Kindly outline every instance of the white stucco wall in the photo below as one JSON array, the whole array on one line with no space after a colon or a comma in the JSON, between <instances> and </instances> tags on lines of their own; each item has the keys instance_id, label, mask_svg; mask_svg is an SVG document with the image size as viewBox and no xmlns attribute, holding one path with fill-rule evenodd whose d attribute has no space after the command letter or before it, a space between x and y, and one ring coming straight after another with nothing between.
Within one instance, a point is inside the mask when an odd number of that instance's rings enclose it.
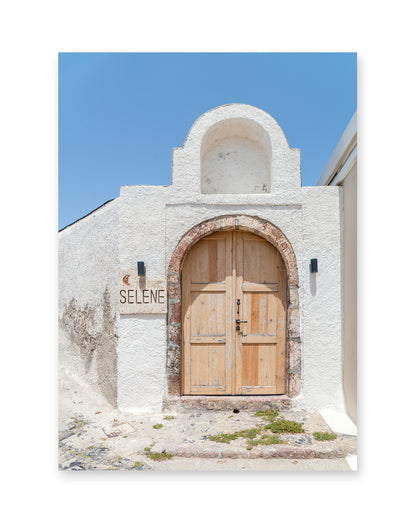
<instances>
[{"instance_id":1,"label":"white stucco wall","mask_svg":"<svg viewBox=\"0 0 416 520\"><path fill-rule=\"evenodd\" d=\"M156 413L161 411L165 394L166 382L166 315L150 315L132 316L122 315L120 321L119 331L118 364L118 405L120 409L134 413Z\"/></svg>"},{"instance_id":2,"label":"white stucco wall","mask_svg":"<svg viewBox=\"0 0 416 520\"><path fill-rule=\"evenodd\" d=\"M116 351L117 317L117 287L119 258L118 249L118 209L119 203L117 199L106 204L85 218L59 232L59 277L58 300L59 324L59 361L61 365L88 382L105 396L112 405L116 404L117 364Z\"/></svg>"},{"instance_id":3,"label":"white stucco wall","mask_svg":"<svg viewBox=\"0 0 416 520\"><path fill-rule=\"evenodd\" d=\"M282 230L292 245L298 263L302 353L302 386L300 395L296 399L298 406L309 409L329 407L343 408L342 381L340 200L341 189L334 187L300 188L300 151L290 148L282 131L273 118L262 111L246 105L229 105L208 112L199 118L190 131L183 147L173 151L173 182L171 186L126 186L121 188L119 198L61 233L60 308L75 295L78 305L95 305L107 285L112 289L112 306L117 299L119 274L123 270L135 269L137 261L144 261L148 279L166 279L170 259L181 237L194 226L212 217L239 214L256 216L269 221ZM167 352L167 315L125 315L117 318L117 405L120 409L140 413L161 411L167 388L166 356ZM212 125L221 124L229 118L245 118L259 126L270 137L270 193L201 193L201 146ZM66 342L62 359L80 372L83 365ZM319 270L317 276L309 273L310 258L318 258ZM94 383L94 367L85 375ZM220 131L221 138L226 139L228 125Z\"/></svg>"},{"instance_id":4,"label":"white stucco wall","mask_svg":"<svg viewBox=\"0 0 416 520\"><path fill-rule=\"evenodd\" d=\"M303 350L302 397L305 407L309 409L316 409L328 407L344 409L344 402L342 384L342 349L341 246L340 217L342 206L342 189L338 187L302 187L304 204L303 209L303 237L302 254L298 256L298 266L300 278L300 300ZM314 274L310 273L309 264L311 258L318 258L318 273Z\"/></svg>"},{"instance_id":5,"label":"white stucco wall","mask_svg":"<svg viewBox=\"0 0 416 520\"><path fill-rule=\"evenodd\" d=\"M122 316L119 322L118 367L118 405L121 410L137 413L157 412L161 410L166 387L166 352L167 348L166 327L167 319L165 314L159 315L142 315ZM120 227L119 234L120 268L135 268L137 261L145 261L146 275L149 279L166 279L165 256L165 208L169 195L169 187L157 186L132 186L121 188L120 199Z\"/></svg>"}]
</instances>

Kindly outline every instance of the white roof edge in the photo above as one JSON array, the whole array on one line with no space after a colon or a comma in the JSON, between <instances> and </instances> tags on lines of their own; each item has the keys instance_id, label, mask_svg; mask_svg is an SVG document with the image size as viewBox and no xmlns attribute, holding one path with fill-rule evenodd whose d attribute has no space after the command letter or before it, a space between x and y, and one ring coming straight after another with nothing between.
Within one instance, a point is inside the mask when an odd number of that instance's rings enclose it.
<instances>
[{"instance_id":1,"label":"white roof edge","mask_svg":"<svg viewBox=\"0 0 416 520\"><path fill-rule=\"evenodd\" d=\"M322 174L317 183L318 186L328 185L335 174L339 165L346 153L351 147L351 145L356 143L357 129L357 112L355 112L343 133L328 162Z\"/></svg>"}]
</instances>

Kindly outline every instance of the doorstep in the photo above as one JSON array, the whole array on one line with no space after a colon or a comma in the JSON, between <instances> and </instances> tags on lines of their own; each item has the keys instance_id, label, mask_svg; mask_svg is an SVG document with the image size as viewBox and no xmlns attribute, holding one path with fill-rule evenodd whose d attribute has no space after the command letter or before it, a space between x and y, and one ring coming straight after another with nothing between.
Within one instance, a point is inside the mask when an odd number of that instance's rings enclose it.
<instances>
[{"instance_id":1,"label":"doorstep","mask_svg":"<svg viewBox=\"0 0 416 520\"><path fill-rule=\"evenodd\" d=\"M228 411L238 410L255 411L263 409L290 410L293 405L293 400L285 395L267 396L182 396L175 398L171 398L165 399L163 409L167 411L172 410L205 410Z\"/></svg>"}]
</instances>

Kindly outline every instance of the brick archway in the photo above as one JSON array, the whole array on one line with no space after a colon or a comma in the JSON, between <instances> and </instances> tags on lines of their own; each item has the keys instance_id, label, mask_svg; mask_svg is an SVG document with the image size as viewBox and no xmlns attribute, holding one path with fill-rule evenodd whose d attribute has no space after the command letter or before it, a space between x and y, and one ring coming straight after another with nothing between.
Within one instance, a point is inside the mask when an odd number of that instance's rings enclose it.
<instances>
[{"instance_id":1,"label":"brick archway","mask_svg":"<svg viewBox=\"0 0 416 520\"><path fill-rule=\"evenodd\" d=\"M202 238L215 232L229 230L239 230L251 232L260 236L275 246L282 256L285 263L287 274L287 311L286 344L287 348L286 371L287 376L286 385L286 394L289 398L299 394L301 386L301 348L298 285L298 272L295 254L289 241L280 229L269 222L259 217L243 215L230 215L216 217L205 221L191 228L180 240L171 258L168 269L168 338L167 361L168 397L181 396L181 360L182 350L181 293L180 276L184 260L188 252L194 244Z\"/></svg>"}]
</instances>

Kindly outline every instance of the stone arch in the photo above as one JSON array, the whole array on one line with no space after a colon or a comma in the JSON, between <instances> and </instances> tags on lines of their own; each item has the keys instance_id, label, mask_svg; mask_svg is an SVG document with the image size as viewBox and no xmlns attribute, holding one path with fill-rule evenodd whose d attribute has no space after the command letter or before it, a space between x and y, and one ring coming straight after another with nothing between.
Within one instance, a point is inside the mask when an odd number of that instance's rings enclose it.
<instances>
[{"instance_id":1,"label":"stone arch","mask_svg":"<svg viewBox=\"0 0 416 520\"><path fill-rule=\"evenodd\" d=\"M289 241L280 229L268 221L257 216L239 215L227 215L212 218L196 225L183 235L175 249L170 261L168 269L168 338L167 361L168 397L179 396L181 392L181 366L182 344L181 295L180 275L186 255L193 245L201 239L215 232L229 230L239 230L251 232L257 234L271 243L280 253L285 263L287 275L287 304L286 349L287 353L286 366L286 394L289 398L299 394L301 386L301 348L298 288L299 284L297 264L293 249Z\"/></svg>"}]
</instances>

